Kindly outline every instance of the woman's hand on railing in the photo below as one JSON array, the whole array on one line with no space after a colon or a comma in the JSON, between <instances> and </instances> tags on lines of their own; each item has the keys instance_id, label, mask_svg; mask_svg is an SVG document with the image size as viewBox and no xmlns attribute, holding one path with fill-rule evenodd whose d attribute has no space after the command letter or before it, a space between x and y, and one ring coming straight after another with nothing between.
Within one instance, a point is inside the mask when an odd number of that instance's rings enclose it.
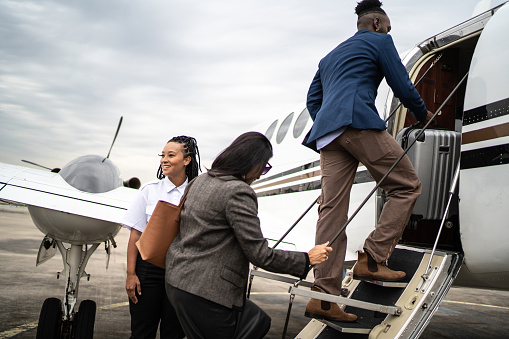
<instances>
[{"instance_id":1,"label":"woman's hand on railing","mask_svg":"<svg viewBox=\"0 0 509 339\"><path fill-rule=\"evenodd\" d=\"M329 254L332 250L332 247L328 247L329 241L325 243L320 245L317 245L308 252L309 259L311 265L315 265L319 264L328 259Z\"/></svg>"}]
</instances>

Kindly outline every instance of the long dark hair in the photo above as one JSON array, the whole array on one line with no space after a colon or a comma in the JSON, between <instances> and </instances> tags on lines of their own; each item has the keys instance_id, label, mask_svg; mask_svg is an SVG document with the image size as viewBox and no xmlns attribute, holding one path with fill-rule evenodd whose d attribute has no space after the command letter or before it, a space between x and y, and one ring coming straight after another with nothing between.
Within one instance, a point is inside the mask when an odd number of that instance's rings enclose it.
<instances>
[{"instance_id":1,"label":"long dark hair","mask_svg":"<svg viewBox=\"0 0 509 339\"><path fill-rule=\"evenodd\" d=\"M191 156L191 161L186 167L186 176L189 182L193 179L198 175L198 171L201 171L200 161L200 157L196 139L192 137L186 136L179 136L171 138L167 143L173 142L181 144L183 148L184 154L184 158ZM162 172L162 168L160 164L157 174L157 178L162 179L165 177Z\"/></svg>"},{"instance_id":2,"label":"long dark hair","mask_svg":"<svg viewBox=\"0 0 509 339\"><path fill-rule=\"evenodd\" d=\"M214 176L222 176L231 175L245 181L245 176L253 169L257 167L263 167L273 155L272 146L269 140L263 134L256 132L248 132L241 135L234 140L231 145L222 151L213 162L209 173Z\"/></svg>"}]
</instances>

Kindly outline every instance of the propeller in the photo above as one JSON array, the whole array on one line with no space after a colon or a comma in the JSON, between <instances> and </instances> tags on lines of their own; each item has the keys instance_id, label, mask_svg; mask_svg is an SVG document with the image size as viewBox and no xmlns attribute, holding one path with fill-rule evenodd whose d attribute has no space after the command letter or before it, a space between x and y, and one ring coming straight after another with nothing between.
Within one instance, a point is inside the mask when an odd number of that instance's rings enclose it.
<instances>
[{"instance_id":1,"label":"propeller","mask_svg":"<svg viewBox=\"0 0 509 339\"><path fill-rule=\"evenodd\" d=\"M107 159L109 158L111 151L116 139L118 134L123 120L123 116L121 116L119 122L114 138L109 150L107 157L104 160L103 158L103 162Z\"/></svg>"},{"instance_id":2,"label":"propeller","mask_svg":"<svg viewBox=\"0 0 509 339\"><path fill-rule=\"evenodd\" d=\"M22 161L36 166L50 170L51 172L58 173L60 170L60 168L53 168L53 169L36 163L31 161L25 160L22 159Z\"/></svg>"}]
</instances>

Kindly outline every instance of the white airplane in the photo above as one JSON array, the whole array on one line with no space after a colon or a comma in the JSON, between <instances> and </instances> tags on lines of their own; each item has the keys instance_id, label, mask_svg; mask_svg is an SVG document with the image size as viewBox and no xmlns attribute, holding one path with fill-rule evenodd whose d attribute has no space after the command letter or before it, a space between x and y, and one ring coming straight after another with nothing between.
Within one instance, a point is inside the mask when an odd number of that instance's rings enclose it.
<instances>
[{"instance_id":1,"label":"white airplane","mask_svg":"<svg viewBox=\"0 0 509 339\"><path fill-rule=\"evenodd\" d=\"M456 286L509 290L509 233L506 222L509 218L509 80L509 39L504 35L509 29L509 2L490 8L490 1L481 1L470 19L419 43L401 58L409 74L416 86L430 111L437 113L433 121L419 137L421 129L410 127L415 121L410 112L404 109L385 82L380 86L376 104L380 115L388 120L388 131L405 146L414 142L408 153L423 184L423 192L417 202L411 219L389 264L410 274L402 286L387 287L381 282L361 282L348 275L343 282L344 296L330 299L346 306L351 312L362 316L363 320L353 328L337 323L312 320L298 338L341 338L352 333L371 338L417 338L423 331L453 282ZM300 144L313 123L304 104L292 112L257 126L256 130L266 134L274 146L273 168L268 176L252 184L259 198L259 212L264 235L274 243L303 212L310 210L277 247L304 251L313 246L317 214L314 204L320 193L320 172L319 155ZM357 250L361 250L366 237L373 229L384 202L384 195L362 164L358 169L352 190L349 215L356 213L346 229L348 243L346 259L350 267L355 263ZM324 299L323 295L305 289L305 281L290 289L290 294ZM252 276L260 276L283 281L295 282L283 277L252 270ZM337 331L337 336L324 335L328 327ZM367 205L358 210L365 199ZM457 167L459 176L454 176ZM376 318L381 313L387 316Z\"/></svg>"},{"instance_id":2,"label":"white airplane","mask_svg":"<svg viewBox=\"0 0 509 339\"><path fill-rule=\"evenodd\" d=\"M63 304L59 298L46 298L41 310L37 332L37 338L55 338L66 337L92 338L95 320L96 304L91 300L82 300L78 311L76 305L78 297L79 282L82 277L90 278L85 269L89 259L100 244L104 242L108 256L108 263L111 246L116 247L114 238L121 228L120 222L122 217L140 186L140 181L135 177L123 183L118 167L109 159L109 152L106 157L97 155L87 155L76 158L60 169L49 171L0 163L0 201L26 205L34 223L45 236L41 244L37 259L37 266L51 258L58 248L62 256L64 269L56 277L62 277L66 284ZM121 117L110 151L114 143L122 122Z\"/></svg>"},{"instance_id":3,"label":"white airplane","mask_svg":"<svg viewBox=\"0 0 509 339\"><path fill-rule=\"evenodd\" d=\"M509 290L509 234L503 223L509 216L504 204L509 200L509 181L505 175L509 161L509 87L505 80L509 78L509 41L504 35L509 26L509 4L491 9L422 42L402 58L412 79L416 81L426 73L418 88L430 111L436 111L443 106L424 142L419 140L409 153L420 176L424 189L412 221L408 226L390 264L394 269L413 270L404 286L388 287L358 281L349 276L344 280L345 296L339 302L355 309L354 314L364 310L363 319L376 318L377 322L356 330L356 334L380 338L417 338L422 332L451 285ZM71 326L85 333L90 326L90 315L95 313L95 303L84 300L75 314L79 279L86 274L84 270L88 259L100 243L105 242L108 247L120 228L118 223L136 191L123 187L116 167L106 157L85 156L68 163L59 174L0 163L0 199L27 205L35 224L45 235L38 258L39 264L48 258L57 245L62 255L65 267L62 273L67 282L63 310L59 299L49 298L43 306L37 337L48 337L62 330L69 331ZM259 211L265 236L274 243L286 232L290 223L306 210L311 209L277 247L306 251L313 246L317 215L315 202L320 193L320 171L318 154L300 144L312 124L304 104L293 111L255 128L269 137L274 147L273 168L268 176L252 184L259 197ZM376 185L364 167L360 166L351 195L351 212L357 209L365 199L367 203L350 223L346 231L348 235L347 262L353 265L366 237L373 229L384 198L381 191L366 199ZM397 108L398 102L386 84L379 88L377 106L381 115L388 118L393 110L397 113L388 121L389 131L395 136L413 121L405 108ZM312 320L303 331L301 338L320 338L327 328L336 329L338 338L350 330L333 323L323 323ZM73 181L84 173L101 173L92 183L107 178L108 187L95 188ZM358 294L368 291L371 286L391 289L375 294L392 300L359 300ZM460 163L458 193L448 194L457 163ZM321 298L310 291L292 286L291 295ZM460 85L452 100L446 102L446 98L467 73L466 84ZM81 163L104 169L80 171ZM433 151L414 151L430 144ZM440 228L441 234L435 252L435 241ZM448 198L452 198L450 207L442 218L448 204ZM371 313L388 315L384 317L373 317Z\"/></svg>"}]
</instances>

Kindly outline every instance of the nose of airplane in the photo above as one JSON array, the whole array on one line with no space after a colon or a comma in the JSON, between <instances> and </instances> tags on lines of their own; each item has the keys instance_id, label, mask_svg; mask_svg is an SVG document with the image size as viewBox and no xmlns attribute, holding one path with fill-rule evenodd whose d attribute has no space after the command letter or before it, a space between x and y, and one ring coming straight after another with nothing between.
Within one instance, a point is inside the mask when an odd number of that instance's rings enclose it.
<instances>
[{"instance_id":1,"label":"nose of airplane","mask_svg":"<svg viewBox=\"0 0 509 339\"><path fill-rule=\"evenodd\" d=\"M75 188L85 192L96 193L101 193L113 190L114 189L123 185L123 183L120 177L120 172L116 165L109 159L96 155L86 155L73 160L64 166L60 172L60 174L65 181Z\"/></svg>"}]
</instances>

